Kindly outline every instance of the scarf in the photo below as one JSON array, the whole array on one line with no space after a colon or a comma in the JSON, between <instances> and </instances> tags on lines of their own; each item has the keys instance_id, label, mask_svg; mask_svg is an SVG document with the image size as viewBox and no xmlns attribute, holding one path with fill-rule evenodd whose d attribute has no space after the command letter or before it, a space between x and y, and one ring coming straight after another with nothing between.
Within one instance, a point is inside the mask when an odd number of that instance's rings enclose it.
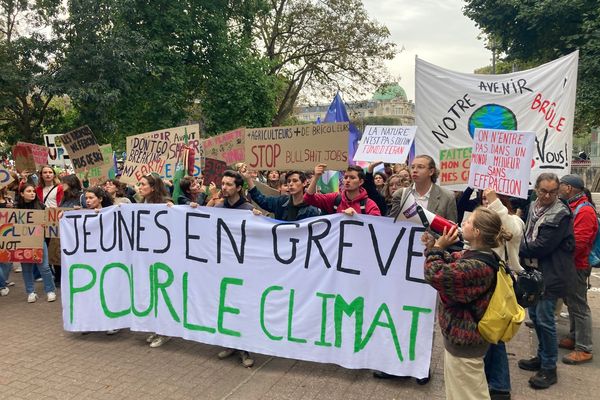
<instances>
[{"instance_id":1,"label":"scarf","mask_svg":"<svg viewBox=\"0 0 600 400\"><path fill-rule=\"evenodd\" d=\"M531 209L528 221L526 236L527 241L534 241L537 235L538 222L544 215L554 204L554 203L548 206L541 206L538 199L536 201Z\"/></svg>"}]
</instances>

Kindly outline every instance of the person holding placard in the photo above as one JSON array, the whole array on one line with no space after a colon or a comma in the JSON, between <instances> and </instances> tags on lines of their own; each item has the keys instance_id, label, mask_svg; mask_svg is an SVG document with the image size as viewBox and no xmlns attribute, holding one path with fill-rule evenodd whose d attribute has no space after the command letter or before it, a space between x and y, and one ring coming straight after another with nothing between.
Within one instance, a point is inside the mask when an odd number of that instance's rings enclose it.
<instances>
[{"instance_id":1,"label":"person holding placard","mask_svg":"<svg viewBox=\"0 0 600 400\"><path fill-rule=\"evenodd\" d=\"M310 183L304 196L304 200L307 204L312 205L318 208L329 214L338 213L344 213L348 215L352 215L356 213L380 216L381 214L380 209L373 200L368 197L366 190L362 187L365 179L365 174L363 169L358 166L349 166L344 174L344 189L339 193L334 193L320 194L316 193L318 179L323 175L327 164L318 164L314 170L314 176Z\"/></svg>"},{"instance_id":2,"label":"person holding placard","mask_svg":"<svg viewBox=\"0 0 600 400\"><path fill-rule=\"evenodd\" d=\"M435 161L429 155L418 155L412 160L411 169L413 184L410 188L403 188L394 193L392 204L392 208L388 215L395 218L399 215L405 200L409 193L412 193L416 201L421 207L453 222L457 222L457 210L455 197L453 193L437 185L436 182L439 172L436 167Z\"/></svg>"},{"instance_id":3,"label":"person holding placard","mask_svg":"<svg viewBox=\"0 0 600 400\"><path fill-rule=\"evenodd\" d=\"M565 298L576 274L574 260L575 240L573 228L572 213L568 206L559 199L559 180L555 173L541 173L534 184L538 198L530 207L524 235L520 247L521 264L526 268L536 268L542 273L544 282L544 293L541 299L528 309L539 343L536 356L529 359L523 359L518 362L519 368L530 371L537 371L529 380L529 385L535 389L546 389L557 382L557 373L558 345L555 314L557 299Z\"/></svg>"},{"instance_id":4,"label":"person holding placard","mask_svg":"<svg viewBox=\"0 0 600 400\"><path fill-rule=\"evenodd\" d=\"M63 195L64 195L63 188L53 168L48 165L44 165L39 172L39 182L36 191L39 200L43 203L45 207L55 208L61 203Z\"/></svg>"},{"instance_id":5,"label":"person holding placard","mask_svg":"<svg viewBox=\"0 0 600 400\"><path fill-rule=\"evenodd\" d=\"M43 243L43 258L41 263L21 263L23 278L27 295L27 302L32 303L37 302L38 296L35 292L33 273L33 268L37 266L42 278L48 302L52 302L56 300L55 286L52 272L48 263L48 250L45 240ZM45 210L44 206L39 200L36 193L36 189L33 184L27 183L20 189L20 194L16 208L24 209Z\"/></svg>"}]
</instances>

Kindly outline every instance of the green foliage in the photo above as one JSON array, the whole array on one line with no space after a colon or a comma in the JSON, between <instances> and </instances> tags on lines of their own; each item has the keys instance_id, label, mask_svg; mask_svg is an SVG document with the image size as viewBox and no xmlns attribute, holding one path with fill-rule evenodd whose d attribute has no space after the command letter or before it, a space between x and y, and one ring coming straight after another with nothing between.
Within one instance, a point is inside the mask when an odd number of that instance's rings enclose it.
<instances>
[{"instance_id":1,"label":"green foliage","mask_svg":"<svg viewBox=\"0 0 600 400\"><path fill-rule=\"evenodd\" d=\"M272 62L270 73L281 77L285 83L279 95L277 115L274 120L274 125L278 125L290 114L301 91L308 91L329 96L337 89L341 89L350 97L360 92L371 91L386 79L383 61L394 58L396 45L389 40L390 34L387 28L370 19L361 0L331 0L327 1L307 0L272 0L269 13L258 19L257 28L260 47L264 49L265 56Z\"/></svg>"},{"instance_id":2,"label":"green foliage","mask_svg":"<svg viewBox=\"0 0 600 400\"><path fill-rule=\"evenodd\" d=\"M580 50L575 126L576 131L589 132L591 127L600 125L600 7L597 0L465 0L464 14L476 22L485 34L493 38L495 48L506 55L506 60L524 62L530 65L539 65L578 49Z\"/></svg>"}]
</instances>

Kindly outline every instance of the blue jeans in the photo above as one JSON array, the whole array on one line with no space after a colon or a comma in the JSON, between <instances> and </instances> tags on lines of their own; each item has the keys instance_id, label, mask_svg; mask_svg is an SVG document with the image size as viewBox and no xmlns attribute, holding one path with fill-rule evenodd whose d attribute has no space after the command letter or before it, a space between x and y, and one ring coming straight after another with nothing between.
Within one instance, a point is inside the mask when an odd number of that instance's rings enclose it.
<instances>
[{"instance_id":1,"label":"blue jeans","mask_svg":"<svg viewBox=\"0 0 600 400\"><path fill-rule=\"evenodd\" d=\"M10 271L11 271L12 267L12 263L0 263L0 289L5 288L6 286L6 281L8 281Z\"/></svg>"},{"instance_id":2,"label":"blue jeans","mask_svg":"<svg viewBox=\"0 0 600 400\"><path fill-rule=\"evenodd\" d=\"M44 291L47 293L56 291L52 273L48 263L48 252L46 244L44 242L43 253L43 259L41 263L33 264L35 263L21 263L22 267L22 273L27 295L35 292L33 272L34 266L37 266L40 272L44 285Z\"/></svg>"},{"instance_id":3,"label":"blue jeans","mask_svg":"<svg viewBox=\"0 0 600 400\"><path fill-rule=\"evenodd\" d=\"M543 298L535 306L529 307L528 311L534 326L538 341L538 349L537 356L540 360L542 369L555 369L558 356L558 344L555 317L556 299L547 299Z\"/></svg>"},{"instance_id":4,"label":"blue jeans","mask_svg":"<svg viewBox=\"0 0 600 400\"><path fill-rule=\"evenodd\" d=\"M484 358L484 367L489 389L498 391L509 392L511 391L510 377L508 360L505 343L500 341L497 345L491 344Z\"/></svg>"}]
</instances>

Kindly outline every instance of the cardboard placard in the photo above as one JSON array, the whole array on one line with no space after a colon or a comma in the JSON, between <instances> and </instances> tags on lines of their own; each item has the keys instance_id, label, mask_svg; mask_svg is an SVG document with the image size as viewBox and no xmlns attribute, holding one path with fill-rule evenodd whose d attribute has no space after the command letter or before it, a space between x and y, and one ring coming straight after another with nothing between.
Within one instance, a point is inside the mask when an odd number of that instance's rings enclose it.
<instances>
[{"instance_id":1,"label":"cardboard placard","mask_svg":"<svg viewBox=\"0 0 600 400\"><path fill-rule=\"evenodd\" d=\"M30 147L21 145L16 145L12 147L13 160L15 161L15 166L18 172L27 171L33 172L37 170L33 155L32 149Z\"/></svg>"},{"instance_id":2,"label":"cardboard placard","mask_svg":"<svg viewBox=\"0 0 600 400\"><path fill-rule=\"evenodd\" d=\"M407 158L412 144L414 140L417 128L416 126L366 126L365 130L354 157L354 161L380 161L392 163L405 162Z\"/></svg>"},{"instance_id":3,"label":"cardboard placard","mask_svg":"<svg viewBox=\"0 0 600 400\"><path fill-rule=\"evenodd\" d=\"M198 124L190 125L164 129L127 137L127 156L121 174L120 181L129 184L137 184L143 176L156 172L163 178L172 179L175 172L177 162L185 145L185 138L186 131L188 136L188 147L195 149L194 176L199 175L202 169L204 153Z\"/></svg>"},{"instance_id":4,"label":"cardboard placard","mask_svg":"<svg viewBox=\"0 0 600 400\"><path fill-rule=\"evenodd\" d=\"M8 170L2 167L0 167L0 189L5 187L12 183L14 179Z\"/></svg>"},{"instance_id":5,"label":"cardboard placard","mask_svg":"<svg viewBox=\"0 0 600 400\"><path fill-rule=\"evenodd\" d=\"M111 171L114 170L113 153L111 144L100 145L100 149L102 153L103 160L104 160L102 165L93 167L88 169L88 174L87 178L91 185L98 184L105 180L110 178ZM83 181L85 177L85 172L77 172L78 178Z\"/></svg>"},{"instance_id":6,"label":"cardboard placard","mask_svg":"<svg viewBox=\"0 0 600 400\"><path fill-rule=\"evenodd\" d=\"M47 159L48 151L47 147L41 145L24 142L19 142L16 143L17 146L24 146L30 148L33 158L35 165L35 170L38 171L43 166L47 164Z\"/></svg>"},{"instance_id":7,"label":"cardboard placard","mask_svg":"<svg viewBox=\"0 0 600 400\"><path fill-rule=\"evenodd\" d=\"M246 158L246 163L251 169L262 170L276 169L281 170L303 169L308 170L314 168L315 164L326 163L328 169L339 170L346 169L348 165L348 151L349 123L320 124L246 129L244 141Z\"/></svg>"},{"instance_id":8,"label":"cardboard placard","mask_svg":"<svg viewBox=\"0 0 600 400\"><path fill-rule=\"evenodd\" d=\"M48 165L57 166L64 168L71 166L70 158L66 149L62 144L60 138L63 134L51 134L49 135L44 135L44 142L48 152L47 161Z\"/></svg>"},{"instance_id":9,"label":"cardboard placard","mask_svg":"<svg viewBox=\"0 0 600 400\"><path fill-rule=\"evenodd\" d=\"M0 209L0 262L15 262L38 263L42 261L43 255L44 231L45 212L41 210L5 209Z\"/></svg>"},{"instance_id":10,"label":"cardboard placard","mask_svg":"<svg viewBox=\"0 0 600 400\"><path fill-rule=\"evenodd\" d=\"M227 163L221 160L214 159L210 158L205 158L205 167L203 173L204 182L207 186L213 181L217 187L221 187L221 182L223 174L228 168Z\"/></svg>"},{"instance_id":11,"label":"cardboard placard","mask_svg":"<svg viewBox=\"0 0 600 400\"><path fill-rule=\"evenodd\" d=\"M225 161L230 167L236 163L245 161L244 144L244 138L245 128L239 128L234 130L215 136L204 139L202 143L203 144L205 157L209 157L215 159Z\"/></svg>"},{"instance_id":12,"label":"cardboard placard","mask_svg":"<svg viewBox=\"0 0 600 400\"><path fill-rule=\"evenodd\" d=\"M475 133L469 180L469 186L478 189L493 188L497 193L527 199L529 180L531 175L535 137L535 133L522 131L476 128Z\"/></svg>"},{"instance_id":13,"label":"cardboard placard","mask_svg":"<svg viewBox=\"0 0 600 400\"><path fill-rule=\"evenodd\" d=\"M74 168L76 172L83 172L97 166L101 166L104 162L100 148L91 129L87 126L83 126L60 136L60 140L67 150Z\"/></svg>"},{"instance_id":14,"label":"cardboard placard","mask_svg":"<svg viewBox=\"0 0 600 400\"><path fill-rule=\"evenodd\" d=\"M442 149L439 154L440 166L440 174L439 183L441 186L458 184L466 184L468 183L471 160L472 150L471 146L466 148L448 149Z\"/></svg>"}]
</instances>

